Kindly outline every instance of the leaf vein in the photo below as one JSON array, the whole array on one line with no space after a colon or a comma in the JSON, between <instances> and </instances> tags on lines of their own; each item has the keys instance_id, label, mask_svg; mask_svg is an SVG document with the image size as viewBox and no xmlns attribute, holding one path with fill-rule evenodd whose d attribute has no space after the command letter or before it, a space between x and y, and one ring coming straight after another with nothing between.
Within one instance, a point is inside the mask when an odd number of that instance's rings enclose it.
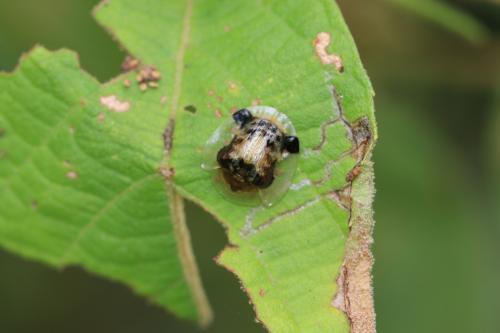
<instances>
[{"instance_id":1,"label":"leaf vein","mask_svg":"<svg viewBox=\"0 0 500 333\"><path fill-rule=\"evenodd\" d=\"M83 228L79 232L63 253L59 260L60 265L64 265L67 260L71 254L81 241L86 234L88 234L105 213L115 206L118 201L136 188L142 185L148 181L156 177L160 177L156 174L151 174L133 183L115 196L105 204Z\"/></svg>"}]
</instances>

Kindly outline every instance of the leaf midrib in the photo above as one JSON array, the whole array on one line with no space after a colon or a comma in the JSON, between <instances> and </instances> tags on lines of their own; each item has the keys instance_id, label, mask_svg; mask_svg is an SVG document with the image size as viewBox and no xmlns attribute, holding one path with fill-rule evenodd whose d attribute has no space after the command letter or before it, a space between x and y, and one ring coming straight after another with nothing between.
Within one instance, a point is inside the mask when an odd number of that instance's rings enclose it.
<instances>
[{"instance_id":1,"label":"leaf midrib","mask_svg":"<svg viewBox=\"0 0 500 333\"><path fill-rule=\"evenodd\" d=\"M179 101L182 90L182 84L184 69L185 54L189 41L191 29L191 22L193 7L193 0L186 0L186 8L183 20L182 32L178 51L175 60L175 72L173 89L169 115L166 128L172 119L174 122L174 127L175 129L176 112L179 105ZM170 151L165 150L165 154L166 164L169 164L170 160ZM173 136L173 131L171 131L169 136Z\"/></svg>"}]
</instances>

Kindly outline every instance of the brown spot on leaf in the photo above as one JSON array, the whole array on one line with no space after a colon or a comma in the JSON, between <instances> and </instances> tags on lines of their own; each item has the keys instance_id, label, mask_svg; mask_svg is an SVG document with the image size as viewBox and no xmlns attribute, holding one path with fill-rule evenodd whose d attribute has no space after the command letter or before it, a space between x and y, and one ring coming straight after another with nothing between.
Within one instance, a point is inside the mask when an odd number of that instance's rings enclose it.
<instances>
[{"instance_id":1,"label":"brown spot on leaf","mask_svg":"<svg viewBox=\"0 0 500 333\"><path fill-rule=\"evenodd\" d=\"M331 38L330 34L326 32L320 32L316 37L313 42L314 47L315 51L321 62L323 65L333 64L339 72L343 72L344 68L342 60L338 55L332 54L328 54L327 48L330 44Z\"/></svg>"},{"instance_id":2,"label":"brown spot on leaf","mask_svg":"<svg viewBox=\"0 0 500 333\"><path fill-rule=\"evenodd\" d=\"M100 112L97 117L97 120L100 122L104 122L105 120L105 116L104 112Z\"/></svg>"},{"instance_id":3,"label":"brown spot on leaf","mask_svg":"<svg viewBox=\"0 0 500 333\"><path fill-rule=\"evenodd\" d=\"M100 100L101 104L105 106L111 111L120 113L129 111L130 107L130 103L127 101L121 101L115 96L117 95L111 95L109 96L104 96L100 98Z\"/></svg>"},{"instance_id":4,"label":"brown spot on leaf","mask_svg":"<svg viewBox=\"0 0 500 333\"><path fill-rule=\"evenodd\" d=\"M231 26L227 25L225 25L223 29L226 33L231 31Z\"/></svg>"},{"instance_id":5,"label":"brown spot on leaf","mask_svg":"<svg viewBox=\"0 0 500 333\"><path fill-rule=\"evenodd\" d=\"M70 171L66 173L66 177L70 179L74 180L79 178L79 174L77 172L73 171Z\"/></svg>"},{"instance_id":6,"label":"brown spot on leaf","mask_svg":"<svg viewBox=\"0 0 500 333\"><path fill-rule=\"evenodd\" d=\"M129 71L137 69L140 63L139 60L133 57L129 56L127 56L123 62L121 66L124 71Z\"/></svg>"},{"instance_id":7,"label":"brown spot on leaf","mask_svg":"<svg viewBox=\"0 0 500 333\"><path fill-rule=\"evenodd\" d=\"M160 173L167 179L172 179L175 175L175 169L171 167L164 166L160 168Z\"/></svg>"},{"instance_id":8,"label":"brown spot on leaf","mask_svg":"<svg viewBox=\"0 0 500 333\"><path fill-rule=\"evenodd\" d=\"M31 208L34 210L36 210L38 207L38 201L36 200L32 200L31 204Z\"/></svg>"},{"instance_id":9,"label":"brown spot on leaf","mask_svg":"<svg viewBox=\"0 0 500 333\"><path fill-rule=\"evenodd\" d=\"M262 297L264 297L266 293L266 291L265 290L261 288L259 291L259 295Z\"/></svg>"},{"instance_id":10,"label":"brown spot on leaf","mask_svg":"<svg viewBox=\"0 0 500 333\"><path fill-rule=\"evenodd\" d=\"M160 100L160 102L163 106L167 101L167 96L165 95L163 95Z\"/></svg>"},{"instance_id":11,"label":"brown spot on leaf","mask_svg":"<svg viewBox=\"0 0 500 333\"><path fill-rule=\"evenodd\" d=\"M329 198L337 202L339 205L347 210L351 210L352 201L351 192L351 185L347 186L342 189L330 192L328 195Z\"/></svg>"},{"instance_id":12,"label":"brown spot on leaf","mask_svg":"<svg viewBox=\"0 0 500 333\"><path fill-rule=\"evenodd\" d=\"M222 117L222 113L220 109L216 109L214 113L217 118L221 118Z\"/></svg>"},{"instance_id":13,"label":"brown spot on leaf","mask_svg":"<svg viewBox=\"0 0 500 333\"><path fill-rule=\"evenodd\" d=\"M251 106L256 106L261 105L262 101L261 99L257 98L258 99L254 99L251 104L253 105Z\"/></svg>"},{"instance_id":14,"label":"brown spot on leaf","mask_svg":"<svg viewBox=\"0 0 500 333\"><path fill-rule=\"evenodd\" d=\"M136 81L140 84L139 85L141 91L145 91L148 87L148 86L152 88L157 88L158 87L158 83L161 79L161 73L153 66L144 66L139 72L136 77Z\"/></svg>"},{"instance_id":15,"label":"brown spot on leaf","mask_svg":"<svg viewBox=\"0 0 500 333\"><path fill-rule=\"evenodd\" d=\"M349 172L346 178L346 179L348 182L352 182L355 179L361 174L362 170L363 169L359 166L356 166Z\"/></svg>"},{"instance_id":16,"label":"brown spot on leaf","mask_svg":"<svg viewBox=\"0 0 500 333\"><path fill-rule=\"evenodd\" d=\"M352 133L354 140L356 144L356 148L354 152L355 157L359 161L363 159L366 153L370 143L372 135L368 118L362 118L352 126Z\"/></svg>"},{"instance_id":17,"label":"brown spot on leaf","mask_svg":"<svg viewBox=\"0 0 500 333\"><path fill-rule=\"evenodd\" d=\"M365 143L371 139L371 133L370 126L369 122L367 118L363 118L353 125L353 135L357 145L361 145Z\"/></svg>"},{"instance_id":18,"label":"brown spot on leaf","mask_svg":"<svg viewBox=\"0 0 500 333\"><path fill-rule=\"evenodd\" d=\"M163 134L164 142L164 147L166 154L169 154L172 147L173 135L175 127L175 120L173 119L169 119L168 125Z\"/></svg>"},{"instance_id":19,"label":"brown spot on leaf","mask_svg":"<svg viewBox=\"0 0 500 333\"><path fill-rule=\"evenodd\" d=\"M123 85L127 88L129 88L131 86L131 82L130 79L126 79L123 81Z\"/></svg>"}]
</instances>

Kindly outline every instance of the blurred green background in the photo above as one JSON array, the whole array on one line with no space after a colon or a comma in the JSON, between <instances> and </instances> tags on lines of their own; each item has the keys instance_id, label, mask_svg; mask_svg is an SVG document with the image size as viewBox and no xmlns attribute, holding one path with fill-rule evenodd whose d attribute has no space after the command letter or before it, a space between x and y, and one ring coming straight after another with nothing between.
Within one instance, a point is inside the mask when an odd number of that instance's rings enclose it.
<instances>
[{"instance_id":1,"label":"blurred green background","mask_svg":"<svg viewBox=\"0 0 500 333\"><path fill-rule=\"evenodd\" d=\"M443 15L439 8L425 7L426 0L338 0L377 93L376 102L380 138L374 154L377 192L375 207L376 214L374 286L378 328L381 333L446 332L500 332L500 130L500 6L497 0L441 1L460 11L461 15ZM180 321L132 293L128 288L91 275L75 267L57 271L0 250L0 332L200 332L196 326ZM52 49L67 47L80 53L82 67L103 82L118 74L125 54L93 20L89 12L99 0L0 0L0 71L13 71L20 55L37 43ZM206 332L265 332L255 321L251 307L232 274L215 265L212 259L225 245L226 238L220 225L194 205L188 205L188 220L205 287L215 311L215 322Z\"/></svg>"}]
</instances>

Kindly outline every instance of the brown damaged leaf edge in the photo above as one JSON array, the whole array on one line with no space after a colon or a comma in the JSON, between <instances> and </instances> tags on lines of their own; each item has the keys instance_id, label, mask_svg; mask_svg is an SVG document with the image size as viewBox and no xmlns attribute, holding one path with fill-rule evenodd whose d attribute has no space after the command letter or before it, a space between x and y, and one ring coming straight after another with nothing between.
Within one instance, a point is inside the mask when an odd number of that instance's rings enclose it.
<instances>
[{"instance_id":1,"label":"brown damaged leaf edge","mask_svg":"<svg viewBox=\"0 0 500 333\"><path fill-rule=\"evenodd\" d=\"M371 210L374 192L373 171L373 164L368 159L359 166L362 170L359 175L352 183L351 206L351 215L349 223L350 230L347 242L344 260L337 281L339 289L332 302L333 306L345 312L349 319L352 333L374 333L376 329L373 298L372 277L373 256L371 252L372 236L374 222Z\"/></svg>"},{"instance_id":2,"label":"brown damaged leaf edge","mask_svg":"<svg viewBox=\"0 0 500 333\"><path fill-rule=\"evenodd\" d=\"M332 95L340 112L338 119L325 121L322 125L322 134L326 136L325 128L338 121L342 121L350 131L354 147L349 153L358 161L346 176L347 185L340 189L331 192L326 195L349 211L349 234L346 242L344 259L336 281L339 290L332 298L331 305L345 313L349 321L351 333L376 333L376 328L371 271L373 264L373 256L371 252L372 236L374 225L372 213L372 205L374 193L374 185L373 164L371 160L371 154L377 134L372 132L368 119L364 117L352 124L344 117L344 111L339 97L335 90ZM239 246L229 243L220 254L214 258L216 262L237 276L236 272L230 267L222 263L219 259L222 253L226 251L239 251ZM264 322L259 319L259 313L253 299L240 279L241 288L247 295L256 315L256 319L269 331ZM326 137L321 136L320 145L326 143ZM295 211L287 211L282 214L287 215ZM307 207L310 203L304 203ZM270 224L265 222L266 227Z\"/></svg>"},{"instance_id":3,"label":"brown damaged leaf edge","mask_svg":"<svg viewBox=\"0 0 500 333\"><path fill-rule=\"evenodd\" d=\"M332 197L345 207L349 207L349 234L346 242L344 260L336 281L338 290L332 301L332 305L345 313L349 320L351 333L376 333L376 328L372 281L373 256L371 252L372 238L374 223L372 212L372 207L374 192L374 185L373 164L371 160L371 153L374 145L375 133L373 133L367 118L362 118L351 125L343 116L344 112L338 94L333 94L339 108L341 117L350 129L355 146L352 156L358 161L346 177L348 184L342 190L333 192Z\"/></svg>"},{"instance_id":4,"label":"brown damaged leaf edge","mask_svg":"<svg viewBox=\"0 0 500 333\"><path fill-rule=\"evenodd\" d=\"M336 280L338 291L332 298L331 306L337 308L345 313L349 321L351 333L375 333L376 329L372 282L372 276L373 256L371 252L372 236L374 224L372 213L372 204L374 192L373 169L371 155L376 138L376 134L371 127L368 118L364 117L352 123L347 120L345 116L340 96L333 86L332 97L339 111L338 118L325 121L321 126L321 136L319 144L312 149L319 151L326 142L326 128L340 121L349 129L351 139L354 144L354 148L346 153L355 158L357 162L346 176L347 185L339 190L333 191L327 195L341 206L349 210L349 234L346 242L344 260ZM237 276L236 272L230 267L223 264L219 259L222 253L226 251L239 251L239 246L229 243L218 256L214 258L216 262ZM247 295L256 315L256 319L269 331L268 327L260 320L257 308L250 294L240 279L241 288ZM337 60L322 64L333 64L338 72L342 73L344 69L341 59L335 55L328 55ZM318 46L317 39L313 43L317 52L319 48L325 51L330 39ZM204 206L194 198L190 198L209 212L210 208ZM316 54L321 58L321 54Z\"/></svg>"}]
</instances>

